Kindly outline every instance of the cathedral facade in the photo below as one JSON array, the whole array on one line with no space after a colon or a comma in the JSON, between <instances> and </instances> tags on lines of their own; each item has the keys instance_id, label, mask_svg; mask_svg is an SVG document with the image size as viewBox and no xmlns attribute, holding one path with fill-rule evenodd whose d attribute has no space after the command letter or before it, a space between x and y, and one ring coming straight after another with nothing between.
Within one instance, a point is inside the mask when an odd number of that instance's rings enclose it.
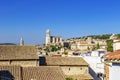
<instances>
[{"instance_id":1,"label":"cathedral facade","mask_svg":"<svg viewBox=\"0 0 120 80\"><path fill-rule=\"evenodd\" d=\"M62 42L62 37L60 36L52 36L50 35L50 31L49 28L46 32L46 45L52 44L56 44Z\"/></svg>"}]
</instances>

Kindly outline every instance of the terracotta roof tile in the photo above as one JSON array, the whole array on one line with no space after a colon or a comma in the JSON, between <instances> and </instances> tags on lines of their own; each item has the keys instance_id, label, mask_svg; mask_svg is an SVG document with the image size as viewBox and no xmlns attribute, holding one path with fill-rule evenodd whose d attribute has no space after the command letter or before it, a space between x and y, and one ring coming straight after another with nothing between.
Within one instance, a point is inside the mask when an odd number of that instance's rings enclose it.
<instances>
[{"instance_id":1,"label":"terracotta roof tile","mask_svg":"<svg viewBox=\"0 0 120 80\"><path fill-rule=\"evenodd\" d=\"M115 52L108 53L104 55L103 54L103 58L105 58L111 60L120 60L120 50L116 50Z\"/></svg>"},{"instance_id":2,"label":"terracotta roof tile","mask_svg":"<svg viewBox=\"0 0 120 80\"><path fill-rule=\"evenodd\" d=\"M44 66L40 66L42 67L24 67L23 70L23 80L33 80L31 79L36 80L65 80L65 76L60 68L61 67L52 67L48 66L50 67Z\"/></svg>"},{"instance_id":3,"label":"terracotta roof tile","mask_svg":"<svg viewBox=\"0 0 120 80\"><path fill-rule=\"evenodd\" d=\"M62 71L60 67L54 67L56 66L51 67L53 66L46 67L48 66L33 67L27 67L13 66L0 66L0 80L2 79L3 80L13 80L11 79L18 80L65 80L65 76Z\"/></svg>"},{"instance_id":4,"label":"terracotta roof tile","mask_svg":"<svg viewBox=\"0 0 120 80\"><path fill-rule=\"evenodd\" d=\"M0 66L0 80L3 79L3 80L8 79L12 79L14 78L16 80L65 80L65 78L70 77L74 79L81 80L93 80L93 78L89 75L91 74L87 74L73 75L65 75L59 66L46 66L32 67L28 67L12 66Z\"/></svg>"}]
</instances>

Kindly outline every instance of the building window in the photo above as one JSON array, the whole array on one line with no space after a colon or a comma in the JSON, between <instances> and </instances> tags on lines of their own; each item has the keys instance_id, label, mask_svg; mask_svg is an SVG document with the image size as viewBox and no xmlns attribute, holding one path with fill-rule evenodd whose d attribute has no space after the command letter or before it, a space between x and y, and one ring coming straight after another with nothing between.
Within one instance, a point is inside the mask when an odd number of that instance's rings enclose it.
<instances>
[{"instance_id":1,"label":"building window","mask_svg":"<svg viewBox=\"0 0 120 80\"><path fill-rule=\"evenodd\" d=\"M69 70L70 72L70 67Z\"/></svg>"},{"instance_id":2,"label":"building window","mask_svg":"<svg viewBox=\"0 0 120 80\"><path fill-rule=\"evenodd\" d=\"M97 73L97 77L102 77L104 75L101 73Z\"/></svg>"},{"instance_id":3,"label":"building window","mask_svg":"<svg viewBox=\"0 0 120 80\"><path fill-rule=\"evenodd\" d=\"M82 68L79 69L82 70Z\"/></svg>"}]
</instances>

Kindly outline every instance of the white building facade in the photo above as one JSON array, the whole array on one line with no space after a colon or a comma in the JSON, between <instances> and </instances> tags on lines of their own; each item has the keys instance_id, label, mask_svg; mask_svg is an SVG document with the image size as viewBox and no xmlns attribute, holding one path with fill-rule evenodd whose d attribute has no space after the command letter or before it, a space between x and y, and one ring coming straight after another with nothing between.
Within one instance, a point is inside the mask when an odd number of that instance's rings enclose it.
<instances>
[{"instance_id":1,"label":"white building facade","mask_svg":"<svg viewBox=\"0 0 120 80\"><path fill-rule=\"evenodd\" d=\"M120 78L120 63L111 63L111 66L109 66L109 80L119 80Z\"/></svg>"},{"instance_id":2,"label":"white building facade","mask_svg":"<svg viewBox=\"0 0 120 80\"><path fill-rule=\"evenodd\" d=\"M49 28L46 32L46 45L51 44L56 44L62 42L62 37L60 36L52 36L50 35L50 31Z\"/></svg>"},{"instance_id":3,"label":"white building facade","mask_svg":"<svg viewBox=\"0 0 120 80\"><path fill-rule=\"evenodd\" d=\"M113 50L115 51L120 49L120 39L117 39L113 40Z\"/></svg>"}]
</instances>

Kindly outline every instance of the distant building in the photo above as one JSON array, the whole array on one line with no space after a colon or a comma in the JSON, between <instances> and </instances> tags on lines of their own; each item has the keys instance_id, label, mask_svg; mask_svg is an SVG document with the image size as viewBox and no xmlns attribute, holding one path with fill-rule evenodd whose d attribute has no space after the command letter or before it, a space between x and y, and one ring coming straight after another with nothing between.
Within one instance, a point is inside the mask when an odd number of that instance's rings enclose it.
<instances>
[{"instance_id":1,"label":"distant building","mask_svg":"<svg viewBox=\"0 0 120 80\"><path fill-rule=\"evenodd\" d=\"M90 52L92 53L87 53L86 56L84 54L83 58L89 63L90 67L90 71L89 71L92 76L93 76L94 80L104 80L104 64L101 59L101 58L105 53L106 55L106 51L101 49L98 50Z\"/></svg>"},{"instance_id":2,"label":"distant building","mask_svg":"<svg viewBox=\"0 0 120 80\"><path fill-rule=\"evenodd\" d=\"M79 57L44 57L43 59L43 57L39 60L43 60L39 62L45 62L46 66L59 66L63 72L67 79L68 78L72 78L74 80L93 80L92 76L89 74L89 65L83 58ZM42 65L40 66L45 66L43 65Z\"/></svg>"},{"instance_id":3,"label":"distant building","mask_svg":"<svg viewBox=\"0 0 120 80\"><path fill-rule=\"evenodd\" d=\"M115 51L120 49L120 39L114 39L113 42L113 50Z\"/></svg>"},{"instance_id":4,"label":"distant building","mask_svg":"<svg viewBox=\"0 0 120 80\"><path fill-rule=\"evenodd\" d=\"M20 46L23 46L24 45L24 41L22 37L20 40Z\"/></svg>"},{"instance_id":5,"label":"distant building","mask_svg":"<svg viewBox=\"0 0 120 80\"><path fill-rule=\"evenodd\" d=\"M94 42L93 44L92 42L92 38L88 37L88 39L87 40L83 39L76 40L75 39L73 43L71 43L71 49L74 50L78 50L88 52L86 51L92 50L93 46L95 46Z\"/></svg>"},{"instance_id":6,"label":"distant building","mask_svg":"<svg viewBox=\"0 0 120 80\"><path fill-rule=\"evenodd\" d=\"M50 35L50 31L49 28L46 32L46 45L51 44L56 44L62 42L62 37L58 36L52 36Z\"/></svg>"},{"instance_id":7,"label":"distant building","mask_svg":"<svg viewBox=\"0 0 120 80\"><path fill-rule=\"evenodd\" d=\"M78 39L70 40L71 45L71 49L74 50L78 50L82 51L87 52L94 50L97 46L99 43L99 48L102 49L106 49L107 47L106 40L94 39L93 39L90 37L86 38L88 39Z\"/></svg>"},{"instance_id":8,"label":"distant building","mask_svg":"<svg viewBox=\"0 0 120 80\"><path fill-rule=\"evenodd\" d=\"M116 39L118 37L114 34L112 34L109 39Z\"/></svg>"}]
</instances>

